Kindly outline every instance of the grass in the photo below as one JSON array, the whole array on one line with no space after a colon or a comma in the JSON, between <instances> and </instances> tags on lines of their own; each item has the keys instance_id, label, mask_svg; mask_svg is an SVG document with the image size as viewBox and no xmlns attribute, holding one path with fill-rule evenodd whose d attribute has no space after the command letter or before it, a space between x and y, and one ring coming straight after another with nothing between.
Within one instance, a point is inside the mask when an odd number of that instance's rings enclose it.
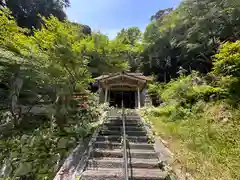
<instances>
[{"instance_id":1,"label":"grass","mask_svg":"<svg viewBox=\"0 0 240 180\"><path fill-rule=\"evenodd\" d=\"M154 129L164 140L168 141L169 148L175 154L175 158L179 160L186 171L193 175L194 179L212 180L216 179L229 180L233 179L236 180L240 179L240 113L239 109L234 109L225 103L223 102L210 102L208 103L201 101L192 106L186 107L181 107L165 106L152 109L146 113L146 117L153 125Z\"/></svg>"}]
</instances>

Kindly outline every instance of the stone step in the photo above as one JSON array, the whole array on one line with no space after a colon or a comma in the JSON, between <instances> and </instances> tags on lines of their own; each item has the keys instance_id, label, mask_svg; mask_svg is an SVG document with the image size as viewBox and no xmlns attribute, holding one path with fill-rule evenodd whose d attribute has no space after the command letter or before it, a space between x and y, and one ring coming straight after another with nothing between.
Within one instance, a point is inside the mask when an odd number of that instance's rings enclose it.
<instances>
[{"instance_id":1,"label":"stone step","mask_svg":"<svg viewBox=\"0 0 240 180\"><path fill-rule=\"evenodd\" d=\"M113 119L109 120L109 119L105 121L105 123L109 123L122 124L122 120L121 119L115 120L117 119ZM125 120L125 124L140 124L143 122L140 120Z\"/></svg>"},{"instance_id":2,"label":"stone step","mask_svg":"<svg viewBox=\"0 0 240 180\"><path fill-rule=\"evenodd\" d=\"M102 129L117 131L122 131L122 126L118 126L114 125L116 126L108 125L103 125ZM132 126L126 125L128 126L125 126L126 131L143 131L143 128L140 126Z\"/></svg>"},{"instance_id":3,"label":"stone step","mask_svg":"<svg viewBox=\"0 0 240 180\"><path fill-rule=\"evenodd\" d=\"M101 149L95 148L92 153L92 156L95 157L112 157L121 158L123 157L123 153L122 149ZM140 150L135 149L133 150L128 151L128 157L131 158L140 158L145 159L158 158L157 153L152 150Z\"/></svg>"},{"instance_id":4,"label":"stone step","mask_svg":"<svg viewBox=\"0 0 240 180\"><path fill-rule=\"evenodd\" d=\"M85 171L81 177L81 180L122 180L126 179L124 177L122 168L95 168L97 169L93 169ZM157 169L150 169L134 168L130 170L129 171L129 179L134 180L164 180L167 176L167 172L162 172L161 170Z\"/></svg>"},{"instance_id":5,"label":"stone step","mask_svg":"<svg viewBox=\"0 0 240 180\"><path fill-rule=\"evenodd\" d=\"M90 159L88 162L88 169L101 168L122 168L123 166L123 158L93 158L95 159ZM159 169L160 166L158 160L156 159L146 159L130 158L132 159L128 159L128 167L135 168L146 168Z\"/></svg>"},{"instance_id":6,"label":"stone step","mask_svg":"<svg viewBox=\"0 0 240 180\"><path fill-rule=\"evenodd\" d=\"M121 135L111 135L109 136L99 136L95 139L98 141L102 141L115 142L121 142L122 138ZM148 138L147 136L128 136L127 139L130 142L143 142L147 143L149 139Z\"/></svg>"},{"instance_id":7,"label":"stone step","mask_svg":"<svg viewBox=\"0 0 240 180\"><path fill-rule=\"evenodd\" d=\"M139 123L128 123L130 124L125 124L126 129L128 127L133 128L136 127L134 128L139 128L143 129L143 125ZM113 126L122 128L123 126L120 122L119 124L113 123L105 123L104 122L103 127L109 128L107 127L113 127Z\"/></svg>"},{"instance_id":8,"label":"stone step","mask_svg":"<svg viewBox=\"0 0 240 180\"><path fill-rule=\"evenodd\" d=\"M140 121L129 121L127 122L126 120L125 126L130 126L141 127L143 123ZM122 121L105 121L104 124L106 126L122 126Z\"/></svg>"},{"instance_id":9,"label":"stone step","mask_svg":"<svg viewBox=\"0 0 240 180\"><path fill-rule=\"evenodd\" d=\"M118 149L122 148L122 143L113 142L113 143L106 141L97 141L96 143L95 141L95 146L94 146L95 148L110 149ZM152 144L142 143L131 143L127 144L130 146L130 149L146 149L150 150L154 149Z\"/></svg>"},{"instance_id":10,"label":"stone step","mask_svg":"<svg viewBox=\"0 0 240 180\"><path fill-rule=\"evenodd\" d=\"M122 138L121 135L115 136L117 135L113 136L114 135L108 136L103 136L99 135L98 137L97 135L96 141L102 141L107 142L105 141L110 142L121 142Z\"/></svg>"},{"instance_id":11,"label":"stone step","mask_svg":"<svg viewBox=\"0 0 240 180\"><path fill-rule=\"evenodd\" d=\"M122 114L120 113L117 114L108 116L109 119L117 119L122 118ZM125 118L126 117L128 119L140 119L140 117L139 116L135 114L136 115L132 115L126 114Z\"/></svg>"},{"instance_id":12,"label":"stone step","mask_svg":"<svg viewBox=\"0 0 240 180\"><path fill-rule=\"evenodd\" d=\"M105 120L108 121L122 121L122 117L114 118L109 118L109 117ZM130 118L126 117L125 120L126 121L141 121L141 118Z\"/></svg>"},{"instance_id":13,"label":"stone step","mask_svg":"<svg viewBox=\"0 0 240 180\"><path fill-rule=\"evenodd\" d=\"M126 131L126 135L129 136L143 136L147 135L145 131ZM99 135L122 135L122 132L118 131L104 130L102 131L100 131Z\"/></svg>"}]
</instances>

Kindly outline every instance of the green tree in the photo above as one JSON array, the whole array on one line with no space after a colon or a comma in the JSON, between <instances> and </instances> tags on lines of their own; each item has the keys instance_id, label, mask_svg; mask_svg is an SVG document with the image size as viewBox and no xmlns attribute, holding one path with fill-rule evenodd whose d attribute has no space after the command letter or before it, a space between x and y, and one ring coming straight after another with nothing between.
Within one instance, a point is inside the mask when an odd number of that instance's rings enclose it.
<instances>
[{"instance_id":1,"label":"green tree","mask_svg":"<svg viewBox=\"0 0 240 180\"><path fill-rule=\"evenodd\" d=\"M214 67L213 70L216 75L226 76L229 75L235 77L240 77L240 42L239 40L235 42L227 42L221 45L219 49L219 53L214 56L214 64L213 62Z\"/></svg>"},{"instance_id":2,"label":"green tree","mask_svg":"<svg viewBox=\"0 0 240 180\"><path fill-rule=\"evenodd\" d=\"M240 87L240 42L239 40L235 42L226 42L221 45L219 49L219 51L214 57L213 67L213 71L214 72L210 73L220 78L217 79L220 79L217 84L221 87L227 91L229 98L230 99L232 104L237 105L239 104L240 98L240 94L238 90Z\"/></svg>"},{"instance_id":3,"label":"green tree","mask_svg":"<svg viewBox=\"0 0 240 180\"><path fill-rule=\"evenodd\" d=\"M122 49L124 56L128 62L128 63L130 67L130 71L133 72L138 71L141 65L141 59L142 59L141 55L143 47L142 44L141 40L142 38L142 34L139 28L135 27L130 27L132 28L124 29L123 29L118 33L116 38L115 41L117 41L117 44L122 44Z\"/></svg>"},{"instance_id":4,"label":"green tree","mask_svg":"<svg viewBox=\"0 0 240 180\"><path fill-rule=\"evenodd\" d=\"M75 102L71 100L74 92L86 92L87 86L91 79L88 69L88 58L84 55L84 50L87 45L88 40L86 34L82 33L81 25L77 25L67 21L62 22L52 16L48 18L43 18L44 24L41 29L35 30L32 36L25 35L26 30L18 27L9 11L4 9L0 11L0 26L1 30L0 47L0 91L1 95L0 108L0 137L1 135L0 148L1 153L0 160L1 178L24 179L44 179L48 178L52 179L61 164L62 161L80 139L85 137L91 130L89 123L96 111L93 103L90 104L92 108L79 110L74 106L69 104ZM90 94L85 102L90 100Z\"/></svg>"},{"instance_id":5,"label":"green tree","mask_svg":"<svg viewBox=\"0 0 240 180\"><path fill-rule=\"evenodd\" d=\"M48 17L52 15L56 16L58 19L63 20L67 17L64 11L64 8L69 7L70 3L69 0L60 0L56 1L52 0L40 0L42 1L36 0L0 0L0 4L4 5L12 11L12 14L16 20L19 26L24 27L31 29L34 27L38 29L41 25L41 18L39 15L43 16Z\"/></svg>"},{"instance_id":6,"label":"green tree","mask_svg":"<svg viewBox=\"0 0 240 180\"><path fill-rule=\"evenodd\" d=\"M83 52L84 56L88 59L89 63L88 64L89 71L95 76L101 75L102 73L113 72L118 72L127 69L128 65L123 53L124 48L123 44L113 40L108 40L110 39L106 36L100 33L92 33L92 35L91 36L87 36L83 41L82 39L83 45Z\"/></svg>"},{"instance_id":7,"label":"green tree","mask_svg":"<svg viewBox=\"0 0 240 180\"><path fill-rule=\"evenodd\" d=\"M143 35L143 41L146 45L153 44L159 37L160 39L160 31L158 27L155 22L148 24Z\"/></svg>"},{"instance_id":8,"label":"green tree","mask_svg":"<svg viewBox=\"0 0 240 180\"><path fill-rule=\"evenodd\" d=\"M141 34L142 36L140 29L137 27L130 27L132 28L125 29L123 28L117 35L116 39L120 41L121 43L125 44L129 44L133 46L133 45L141 40Z\"/></svg>"},{"instance_id":9,"label":"green tree","mask_svg":"<svg viewBox=\"0 0 240 180\"><path fill-rule=\"evenodd\" d=\"M239 39L239 33L238 29L240 25L237 17L240 13L240 7L238 2L230 0L218 2L213 0L206 0L202 1L196 0L183 1L175 10L161 10L154 16L153 20L144 33L144 57L143 61L144 66L142 68L146 74L154 73L159 76L166 77L165 73L169 74L168 77L176 77L180 67L184 68L189 74L192 70L196 70L205 73L209 72L213 66L211 57L216 53L220 43L227 40L231 40L231 41ZM166 64L172 65L159 71L159 64L163 64L164 68ZM155 31L154 35L150 33L151 29ZM164 81L164 77L159 81Z\"/></svg>"}]
</instances>

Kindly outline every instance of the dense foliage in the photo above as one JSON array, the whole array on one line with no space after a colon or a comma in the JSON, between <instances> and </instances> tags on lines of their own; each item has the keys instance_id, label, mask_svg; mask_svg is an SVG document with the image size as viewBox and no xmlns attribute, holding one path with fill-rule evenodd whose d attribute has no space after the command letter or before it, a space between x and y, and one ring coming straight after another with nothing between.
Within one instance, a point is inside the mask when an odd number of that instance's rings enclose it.
<instances>
[{"instance_id":1,"label":"dense foliage","mask_svg":"<svg viewBox=\"0 0 240 180\"><path fill-rule=\"evenodd\" d=\"M137 27L133 27L126 29L122 29L117 35L116 39L115 40L120 43L124 47L123 51L125 55L126 60L127 60L130 67L129 66L129 70L132 72L135 72L140 70L141 62L142 59L141 54L143 50L143 46L141 42L142 36L142 34L139 28Z\"/></svg>"},{"instance_id":2,"label":"dense foliage","mask_svg":"<svg viewBox=\"0 0 240 180\"><path fill-rule=\"evenodd\" d=\"M239 156L240 152L239 143L240 135L239 131L240 127L240 123L239 115L240 109L239 105L240 99L240 95L238 91L240 83L239 68L239 61L240 45L238 41L232 43L228 42L221 45L217 54L213 58L213 71L206 75L202 75L195 72L187 76L184 75L166 84L153 84L149 87L150 92L157 94L163 99L164 103L156 108L148 109L145 111L148 118L153 124L156 131L164 138L170 141L170 147L175 153L177 158L187 170L188 172L192 172L196 179L239 179Z\"/></svg>"},{"instance_id":3,"label":"dense foliage","mask_svg":"<svg viewBox=\"0 0 240 180\"><path fill-rule=\"evenodd\" d=\"M162 135L179 141L180 147L175 148L189 153L179 153L187 156L179 156L185 166L191 170L195 171L194 176L200 179L206 179L213 176L217 179L240 179L238 171L239 149L239 109L240 95L238 90L240 86L240 1L232 0L219 1L215 0L185 0L175 9L170 8L158 11L152 17L143 34L138 27L123 28L113 40L100 33L91 32L90 27L68 21L63 9L70 6L69 0L0 0L0 132L0 177L16 179L52 179L66 157L79 141L86 139L91 134L94 127L94 121L98 118L101 108L97 107L95 96L87 90L94 77L106 73L111 73L126 70L133 72L141 71L148 75L155 75L158 83L149 85L149 94L162 99L157 103L163 102L160 107L148 110L147 114Z\"/></svg>"},{"instance_id":4,"label":"dense foliage","mask_svg":"<svg viewBox=\"0 0 240 180\"><path fill-rule=\"evenodd\" d=\"M1 70L0 77L1 108L0 135L1 139L0 144L0 149L1 153L0 158L0 177L9 177L15 179L52 179L54 175L60 167L66 157L77 144L91 134L94 126L94 122L98 119L100 109L97 107L95 95L92 95L87 91L89 83L93 81L91 75L91 70L96 69L98 73L120 71L128 67L128 62L123 59L124 55L118 47L117 42L111 41L105 36L99 33L86 34L82 30L82 26L78 24L67 21L59 21L56 17L52 16L48 18L42 17L43 24L41 28L34 30L32 35L28 34L29 30L19 27L8 9L0 9L0 66Z\"/></svg>"},{"instance_id":5,"label":"dense foliage","mask_svg":"<svg viewBox=\"0 0 240 180\"><path fill-rule=\"evenodd\" d=\"M240 29L240 22L239 18L240 14L240 6L239 1L229 0L225 1L207 0L185 0L175 10L169 9L158 11L152 18L153 21L147 26L143 36L143 42L145 46L143 55L144 59L142 60L143 64L142 69L145 74L156 74L159 81L165 82L178 76L181 69L182 68L190 74L193 69L203 73L207 73L211 70L213 63L211 56L215 54L220 44L226 41L234 41L240 39L239 27Z\"/></svg>"},{"instance_id":6,"label":"dense foliage","mask_svg":"<svg viewBox=\"0 0 240 180\"><path fill-rule=\"evenodd\" d=\"M157 79L160 83L149 85L149 93L160 98L163 103L159 107L146 109L145 114L153 125L156 132L169 142L168 146L175 154L176 161L172 166L180 166L193 175L197 179L239 179L239 165L240 155L239 140L240 136L239 131L240 126L239 122L239 109L240 95L238 90L240 87L240 70L239 66L240 58L240 46L239 42L240 36L240 5L239 1L225 0L227 1L205 0L184 0L176 10L171 9L161 10L151 17L152 21L147 27L143 35L144 50L143 55L144 56L142 70L147 74L155 74Z\"/></svg>"},{"instance_id":7,"label":"dense foliage","mask_svg":"<svg viewBox=\"0 0 240 180\"><path fill-rule=\"evenodd\" d=\"M64 8L69 6L70 4L68 0L60 0L56 1L52 0L40 0L42 1L36 0L0 0L0 5L4 6L10 9L19 26L29 28L34 28L32 27L39 28L41 25L41 18L39 15L43 16L48 17L51 15L53 15L59 19L59 20L63 20L67 17L64 11Z\"/></svg>"}]
</instances>

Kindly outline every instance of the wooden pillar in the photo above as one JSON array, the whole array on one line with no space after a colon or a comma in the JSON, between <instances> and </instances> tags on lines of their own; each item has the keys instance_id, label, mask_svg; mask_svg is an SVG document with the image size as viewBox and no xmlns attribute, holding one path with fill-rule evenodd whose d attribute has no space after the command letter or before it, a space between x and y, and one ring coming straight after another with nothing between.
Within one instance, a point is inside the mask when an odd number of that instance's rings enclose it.
<instances>
[{"instance_id":1,"label":"wooden pillar","mask_svg":"<svg viewBox=\"0 0 240 180\"><path fill-rule=\"evenodd\" d=\"M105 90L105 103L107 103L108 99L108 86Z\"/></svg>"},{"instance_id":2,"label":"wooden pillar","mask_svg":"<svg viewBox=\"0 0 240 180\"><path fill-rule=\"evenodd\" d=\"M141 108L140 95L140 90L138 85L138 108L140 109Z\"/></svg>"}]
</instances>

